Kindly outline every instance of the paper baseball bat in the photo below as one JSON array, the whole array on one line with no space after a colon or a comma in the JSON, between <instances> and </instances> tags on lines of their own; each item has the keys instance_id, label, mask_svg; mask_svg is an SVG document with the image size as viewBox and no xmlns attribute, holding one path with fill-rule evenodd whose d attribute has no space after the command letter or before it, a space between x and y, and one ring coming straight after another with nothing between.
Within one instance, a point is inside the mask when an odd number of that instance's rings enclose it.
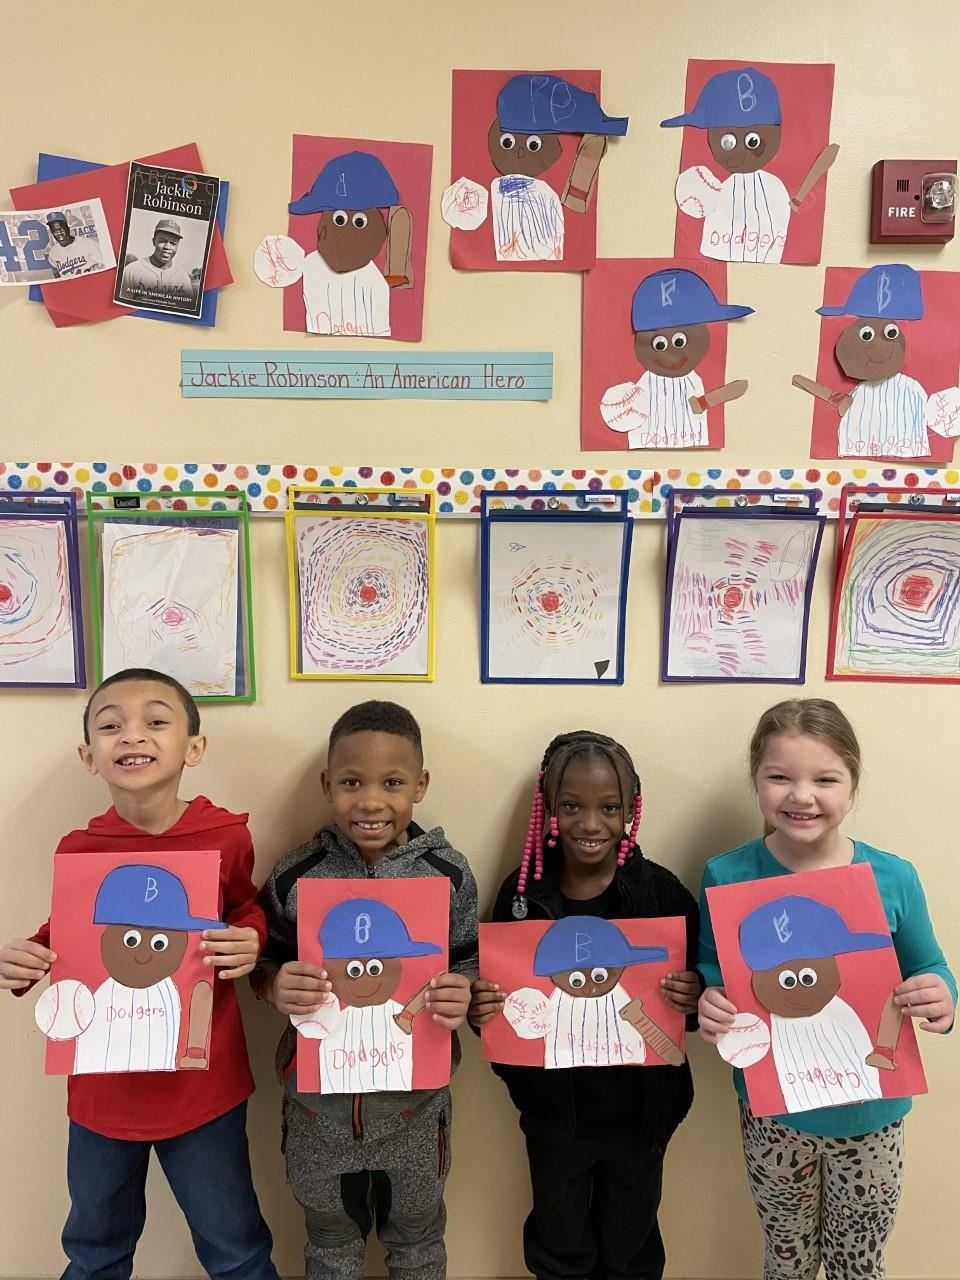
<instances>
[{"instance_id":1,"label":"paper baseball bat","mask_svg":"<svg viewBox=\"0 0 960 1280\"><path fill-rule=\"evenodd\" d=\"M393 1017L398 1027L409 1035L412 1031L413 1021L416 1015L426 1007L426 994L430 987L429 981L413 996L401 1012Z\"/></svg>"},{"instance_id":2,"label":"paper baseball bat","mask_svg":"<svg viewBox=\"0 0 960 1280\"><path fill-rule=\"evenodd\" d=\"M829 403L835 394L832 388L816 382L802 375L797 374L792 377L792 385L807 392L813 396Z\"/></svg>"},{"instance_id":3,"label":"paper baseball bat","mask_svg":"<svg viewBox=\"0 0 960 1280\"><path fill-rule=\"evenodd\" d=\"M742 378L706 392L700 397L690 396L690 402L695 412L703 412L715 405L723 404L738 399L744 395L748 387L748 381Z\"/></svg>"},{"instance_id":4,"label":"paper baseball bat","mask_svg":"<svg viewBox=\"0 0 960 1280\"><path fill-rule=\"evenodd\" d=\"M634 1026L662 1059L670 1065L679 1066L684 1062L685 1054L643 1010L643 1001L638 997L634 997L629 1003L619 1010L620 1016Z\"/></svg>"},{"instance_id":5,"label":"paper baseball bat","mask_svg":"<svg viewBox=\"0 0 960 1280\"><path fill-rule=\"evenodd\" d=\"M886 1001L880 1017L874 1050L865 1060L867 1065L891 1071L896 1069L894 1057L901 1033L904 1014L896 1004L892 992Z\"/></svg>"},{"instance_id":6,"label":"paper baseball bat","mask_svg":"<svg viewBox=\"0 0 960 1280\"><path fill-rule=\"evenodd\" d=\"M412 226L412 219L408 210L402 206L397 206L391 209L388 219L388 230L385 268L385 277L390 288L408 288L413 286L413 276L411 260Z\"/></svg>"},{"instance_id":7,"label":"paper baseball bat","mask_svg":"<svg viewBox=\"0 0 960 1280\"><path fill-rule=\"evenodd\" d=\"M188 1030L186 1052L181 1062L181 1067L201 1067L206 1065L206 1048L212 1015L213 1001L213 988L209 982L201 981L195 986L190 999Z\"/></svg>"},{"instance_id":8,"label":"paper baseball bat","mask_svg":"<svg viewBox=\"0 0 960 1280\"><path fill-rule=\"evenodd\" d=\"M599 167L608 146L606 136L585 134L581 139L571 170L561 195L561 204L575 212L585 213L591 201Z\"/></svg>"},{"instance_id":9,"label":"paper baseball bat","mask_svg":"<svg viewBox=\"0 0 960 1280\"><path fill-rule=\"evenodd\" d=\"M797 190L792 200L793 205L799 205L806 197L812 188L828 171L836 159L839 149L839 144L830 144L821 151Z\"/></svg>"}]
</instances>

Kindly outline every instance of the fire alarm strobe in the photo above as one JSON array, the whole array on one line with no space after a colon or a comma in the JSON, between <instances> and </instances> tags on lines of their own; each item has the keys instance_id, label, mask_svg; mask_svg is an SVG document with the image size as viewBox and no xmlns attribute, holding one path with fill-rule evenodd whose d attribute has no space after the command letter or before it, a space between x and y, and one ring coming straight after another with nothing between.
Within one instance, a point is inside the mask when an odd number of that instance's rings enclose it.
<instances>
[{"instance_id":1,"label":"fire alarm strobe","mask_svg":"<svg viewBox=\"0 0 960 1280\"><path fill-rule=\"evenodd\" d=\"M946 243L954 237L958 195L957 161L929 160L881 160L873 167L871 242L880 244L899 243Z\"/></svg>"}]
</instances>

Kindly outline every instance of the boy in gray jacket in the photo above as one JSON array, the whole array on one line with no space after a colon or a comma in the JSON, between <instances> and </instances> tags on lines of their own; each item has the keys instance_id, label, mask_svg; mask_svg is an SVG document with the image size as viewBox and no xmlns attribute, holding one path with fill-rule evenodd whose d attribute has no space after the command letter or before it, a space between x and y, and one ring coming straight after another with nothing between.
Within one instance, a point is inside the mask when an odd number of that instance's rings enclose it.
<instances>
[{"instance_id":1,"label":"boy in gray jacket","mask_svg":"<svg viewBox=\"0 0 960 1280\"><path fill-rule=\"evenodd\" d=\"M408 711L390 702L370 701L351 708L332 727L322 786L334 812L334 823L280 859L261 893L270 933L253 981L258 994L286 1015L312 1014L333 986L324 970L297 960L297 881L303 877L356 878L447 877L450 887L449 972L434 979L426 995L426 1014L454 1033L463 1021L470 1001L470 980L477 972L477 889L465 857L449 845L440 827L424 832L412 820L413 808L425 795L430 776L424 769L419 725ZM294 1028L288 1024L278 1050L278 1067L285 1082L284 1137L288 1183L305 1212L308 1237L305 1280L363 1280L366 1238L374 1223L387 1252L389 1275L407 1280L444 1280L446 1274L444 1186L450 1163L449 1130L451 1105L449 1089L343 1094L300 1094L296 1088ZM453 1035L453 1066L459 1062L459 1044Z\"/></svg>"}]
</instances>

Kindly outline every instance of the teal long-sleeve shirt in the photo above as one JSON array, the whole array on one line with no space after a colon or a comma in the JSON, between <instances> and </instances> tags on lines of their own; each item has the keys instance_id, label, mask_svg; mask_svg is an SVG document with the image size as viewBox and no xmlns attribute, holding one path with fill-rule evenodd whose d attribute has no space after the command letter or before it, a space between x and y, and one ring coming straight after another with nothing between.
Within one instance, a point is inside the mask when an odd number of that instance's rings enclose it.
<instances>
[{"instance_id":1,"label":"teal long-sleeve shirt","mask_svg":"<svg viewBox=\"0 0 960 1280\"><path fill-rule=\"evenodd\" d=\"M855 841L853 863L867 863L872 867L903 978L923 973L938 974L945 980L956 1006L957 984L934 934L918 872L908 861L860 841ZM697 966L707 986L723 986L713 928L706 896L706 888L794 874L774 858L760 838L706 862L700 892L700 933ZM802 1132L825 1137L849 1137L873 1132L906 1115L912 1104L910 1098L894 1098L793 1113L775 1117L780 1122ZM734 1083L740 1098L748 1099L742 1070L734 1069Z\"/></svg>"}]
</instances>

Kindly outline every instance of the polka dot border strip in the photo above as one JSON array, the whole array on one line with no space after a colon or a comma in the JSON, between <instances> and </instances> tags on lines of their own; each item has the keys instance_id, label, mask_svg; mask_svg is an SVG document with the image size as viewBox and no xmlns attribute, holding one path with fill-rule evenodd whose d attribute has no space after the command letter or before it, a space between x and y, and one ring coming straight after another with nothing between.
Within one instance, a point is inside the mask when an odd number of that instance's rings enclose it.
<instances>
[{"instance_id":1,"label":"polka dot border strip","mask_svg":"<svg viewBox=\"0 0 960 1280\"><path fill-rule=\"evenodd\" d=\"M433 489L439 517L479 517L480 496L483 491L536 489L563 490L627 490L629 514L636 518L664 518L667 498L673 488L701 487L729 493L731 506L740 488L814 488L819 494L822 508L831 518L838 515L842 485L899 485L920 493L960 484L959 468L770 468L566 469L340 466L283 463L163 462L120 463L104 462L0 462L0 488L33 493L46 489L83 495L119 490L189 492L200 507L207 490L245 491L252 512L277 515L286 507L286 488L291 484L356 487L377 486ZM212 510L224 504L210 500Z\"/></svg>"}]
</instances>

